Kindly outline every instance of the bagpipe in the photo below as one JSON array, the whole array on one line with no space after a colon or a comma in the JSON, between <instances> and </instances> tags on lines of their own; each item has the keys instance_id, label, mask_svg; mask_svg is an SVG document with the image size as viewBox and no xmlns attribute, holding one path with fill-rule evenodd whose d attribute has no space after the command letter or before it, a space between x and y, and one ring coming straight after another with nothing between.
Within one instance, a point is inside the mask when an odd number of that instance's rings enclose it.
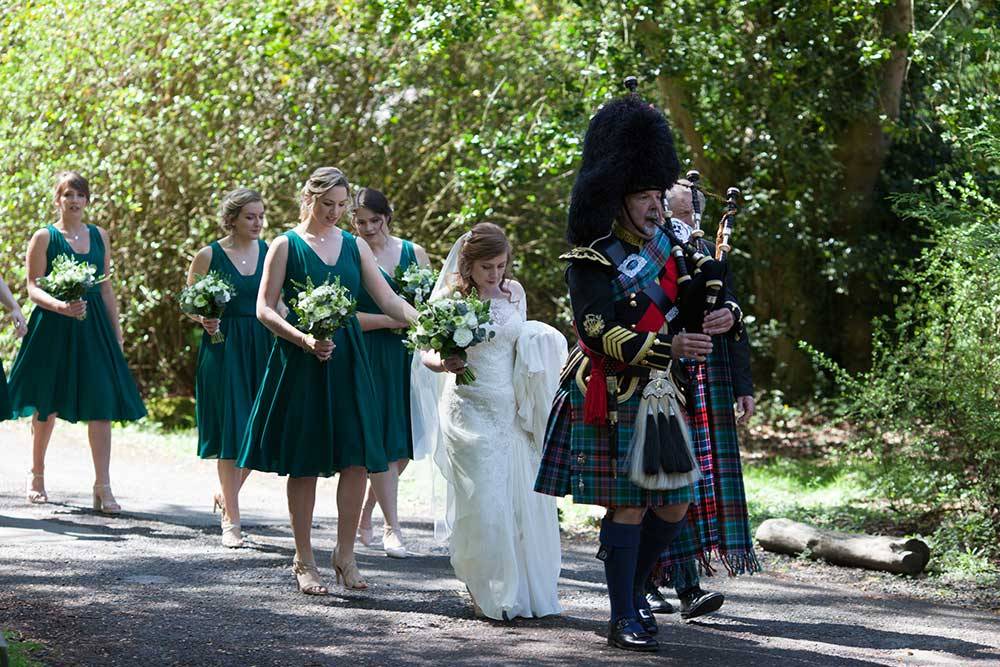
<instances>
[{"instance_id":1,"label":"bagpipe","mask_svg":"<svg viewBox=\"0 0 1000 667\"><path fill-rule=\"evenodd\" d=\"M643 488L658 490L675 489L692 483L700 479L700 471L694 451L691 433L684 412L690 380L684 364L672 364L669 372L653 372L642 393L628 459L629 476L632 482ZM699 173L690 170L686 175L691 194L694 227L686 238L681 238L670 223L658 225L671 241L671 254L677 266L678 297L676 303L679 313L672 327L699 334L706 314L718 308L727 270L727 257L731 249L730 240L738 208L739 189L727 189L725 209L716 234L715 254L705 254L699 241L705 234L700 228L701 206L699 195Z\"/></svg>"},{"instance_id":2,"label":"bagpipe","mask_svg":"<svg viewBox=\"0 0 1000 667\"><path fill-rule=\"evenodd\" d=\"M667 370L650 370L648 382L644 385L637 409L635 425L630 439L627 463L630 481L643 488L662 490L679 488L697 481L701 473L693 448L692 438L685 411L690 385L686 364L671 363ZM724 212L719 223L714 253L703 242L700 174L694 170L687 172L687 182L680 183L690 188L693 218L691 227L670 219L658 220L657 225L669 242L671 255L676 267L677 296L670 311L664 314L667 319L659 333L702 333L705 315L721 306L719 297L725 288L728 255L732 250L730 242L738 211L740 190L730 187L726 193ZM657 183L661 187L676 177L676 156L670 156L671 169L662 171L667 177ZM638 79L629 76L624 85L638 101ZM617 435L611 435L609 446L613 462L617 457ZM661 147L650 141L645 150L673 150L672 141ZM616 405L616 393L609 392L609 405ZM663 212L670 211L669 202L664 201ZM662 124L666 129L666 120L661 113ZM641 163L636 155L632 163ZM641 183L654 182L642 178Z\"/></svg>"},{"instance_id":3,"label":"bagpipe","mask_svg":"<svg viewBox=\"0 0 1000 667\"><path fill-rule=\"evenodd\" d=\"M679 325L682 330L691 333L701 333L703 316L721 306L719 297L723 290L728 267L727 258L732 249L730 241L739 209L740 189L733 187L727 189L723 214L720 219L715 239L715 255L707 254L700 241L706 236L700 226L702 217L701 202L700 174L695 169L686 173L687 186L691 193L694 226L687 238L681 238L669 222L658 225L668 237L672 246L671 252L676 264L678 291ZM663 210L670 210L665 200ZM713 197L719 196L709 193Z\"/></svg>"}]
</instances>

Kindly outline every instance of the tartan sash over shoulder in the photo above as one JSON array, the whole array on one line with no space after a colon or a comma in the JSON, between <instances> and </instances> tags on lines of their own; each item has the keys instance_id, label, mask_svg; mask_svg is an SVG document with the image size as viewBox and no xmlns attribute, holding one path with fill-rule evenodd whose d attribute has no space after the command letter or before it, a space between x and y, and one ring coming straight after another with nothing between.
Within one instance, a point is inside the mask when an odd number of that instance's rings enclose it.
<instances>
[{"instance_id":1,"label":"tartan sash over shoulder","mask_svg":"<svg viewBox=\"0 0 1000 667\"><path fill-rule=\"evenodd\" d=\"M671 243L666 234L658 229L653 238L646 242L640 250L635 255L644 264L632 275L622 272L620 267L616 278L612 283L615 300L621 300L630 292L640 291L650 284L658 280L659 275L670 258Z\"/></svg>"}]
</instances>

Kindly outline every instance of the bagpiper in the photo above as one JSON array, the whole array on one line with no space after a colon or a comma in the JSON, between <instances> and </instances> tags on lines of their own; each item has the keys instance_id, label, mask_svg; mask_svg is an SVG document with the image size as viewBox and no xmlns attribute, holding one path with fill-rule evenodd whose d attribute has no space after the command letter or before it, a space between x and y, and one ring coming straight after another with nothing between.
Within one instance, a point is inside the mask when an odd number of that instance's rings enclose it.
<instances>
[{"instance_id":1,"label":"bagpiper","mask_svg":"<svg viewBox=\"0 0 1000 667\"><path fill-rule=\"evenodd\" d=\"M653 613L672 613L674 608L660 593L659 586L673 587L680 602L680 614L685 619L691 619L719 610L725 599L722 593L702 590L700 586L701 574L714 574L713 562L720 562L730 575L759 572L760 566L754 551L743 481L737 426L748 421L755 409L748 336L734 292L731 271L726 271L724 282L725 302L711 314L726 331L713 337L713 350L705 363L684 360L683 365L687 380L687 411L694 448L702 476L694 485L695 496L683 529L671 546L661 557L647 585L646 598ZM718 256L716 245L704 238L700 225L706 199L699 186L700 174L691 171L669 190L668 197L673 231L680 241L689 243L706 256ZM727 241L722 250L729 252ZM720 221L720 231L726 226Z\"/></svg>"},{"instance_id":2,"label":"bagpiper","mask_svg":"<svg viewBox=\"0 0 1000 667\"><path fill-rule=\"evenodd\" d=\"M712 350L711 327L700 333L681 333L683 294L691 275L680 275L684 265L671 255L680 250L665 216L664 196L677 179L679 167L671 131L664 114L636 95L634 78L630 80L631 93L604 105L592 118L584 141L582 161L571 195L567 238L574 247L563 257L578 343L565 366L550 415L542 461L534 489L553 496L572 496L573 502L606 507L597 558L603 561L610 601L608 644L626 650L657 651L657 623L646 602L644 586L658 558L677 536L693 497L692 484L699 476L680 403L683 399L668 371L680 357L703 361Z\"/></svg>"}]
</instances>

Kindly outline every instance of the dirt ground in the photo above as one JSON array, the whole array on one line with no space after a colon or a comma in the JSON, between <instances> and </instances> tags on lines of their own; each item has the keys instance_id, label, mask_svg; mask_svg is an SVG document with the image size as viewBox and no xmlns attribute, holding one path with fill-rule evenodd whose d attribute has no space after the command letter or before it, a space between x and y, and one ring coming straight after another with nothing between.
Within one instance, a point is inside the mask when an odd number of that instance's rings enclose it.
<instances>
[{"instance_id":1,"label":"dirt ground","mask_svg":"<svg viewBox=\"0 0 1000 667\"><path fill-rule=\"evenodd\" d=\"M562 616L505 623L474 619L468 596L450 568L445 545L434 542L425 463L407 471L400 504L407 539L417 556L404 560L387 559L378 547L358 549L358 562L371 587L362 593L335 588L329 560L335 537L334 480L321 480L314 534L318 560L333 594L322 599L297 594L289 566L293 551L285 508L283 480L271 475L252 475L241 498L250 547L233 551L219 546L217 520L209 510L216 475L212 463L198 460L184 444L166 447L133 431L116 431L112 473L115 491L127 512L108 518L88 510L92 472L83 428L59 424L49 451L46 481L52 504L27 506L22 493L29 455L26 423L0 425L0 623L44 647L35 657L49 665L267 665L522 664L541 665L692 664L927 665L1000 663L1000 614L987 608L949 604L901 595L864 572L814 565L800 567L784 558L765 556L766 572L750 577L708 579L704 586L727 594L727 604L717 613L685 624L677 615L661 616L661 652L652 656L609 650L604 641L607 608L602 571L591 536L565 536L560 594L565 610Z\"/></svg>"}]
</instances>

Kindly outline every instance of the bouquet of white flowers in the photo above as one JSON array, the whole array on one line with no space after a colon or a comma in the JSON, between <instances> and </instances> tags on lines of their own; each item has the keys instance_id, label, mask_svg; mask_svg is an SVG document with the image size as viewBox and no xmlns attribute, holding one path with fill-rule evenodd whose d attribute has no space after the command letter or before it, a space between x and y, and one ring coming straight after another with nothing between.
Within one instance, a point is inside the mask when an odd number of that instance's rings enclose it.
<instances>
[{"instance_id":1,"label":"bouquet of white flowers","mask_svg":"<svg viewBox=\"0 0 1000 667\"><path fill-rule=\"evenodd\" d=\"M357 303L348 289L342 286L338 276L331 284L328 280L316 286L308 276L305 286L296 282L295 286L300 290L290 304L291 309L298 315L298 322L296 326L299 330L312 335L318 340L332 340L333 334L345 325L355 312Z\"/></svg>"},{"instance_id":2,"label":"bouquet of white flowers","mask_svg":"<svg viewBox=\"0 0 1000 667\"><path fill-rule=\"evenodd\" d=\"M438 278L438 272L429 267L422 266L416 263L411 263L404 271L401 267L397 266L394 277L400 291L400 295L412 305L417 308L428 299Z\"/></svg>"},{"instance_id":3,"label":"bouquet of white flowers","mask_svg":"<svg viewBox=\"0 0 1000 667\"><path fill-rule=\"evenodd\" d=\"M213 271L201 277L196 281L182 290L179 299L182 312L211 319L217 319L221 317L227 304L231 301L235 294L235 288L231 281L223 274ZM225 337L220 328L211 338L211 343L218 343L224 341Z\"/></svg>"},{"instance_id":4,"label":"bouquet of white flowers","mask_svg":"<svg viewBox=\"0 0 1000 667\"><path fill-rule=\"evenodd\" d=\"M47 275L38 279L37 284L49 294L55 298L64 301L77 301L83 299L87 291L95 285L107 280L107 276L97 277L97 267L89 262L79 261L68 255L62 254L53 259L51 272ZM82 320L86 318L86 313L78 318Z\"/></svg>"},{"instance_id":5,"label":"bouquet of white flowers","mask_svg":"<svg viewBox=\"0 0 1000 667\"><path fill-rule=\"evenodd\" d=\"M492 338L496 333L483 327L491 321L489 301L482 301L474 291L466 297L456 290L451 296L427 302L418 310L418 319L409 327L407 345L410 349L431 350L438 352L442 358L456 356L466 360L468 348ZM471 368L466 367L465 371L456 378L456 384L468 384L476 380Z\"/></svg>"}]
</instances>

